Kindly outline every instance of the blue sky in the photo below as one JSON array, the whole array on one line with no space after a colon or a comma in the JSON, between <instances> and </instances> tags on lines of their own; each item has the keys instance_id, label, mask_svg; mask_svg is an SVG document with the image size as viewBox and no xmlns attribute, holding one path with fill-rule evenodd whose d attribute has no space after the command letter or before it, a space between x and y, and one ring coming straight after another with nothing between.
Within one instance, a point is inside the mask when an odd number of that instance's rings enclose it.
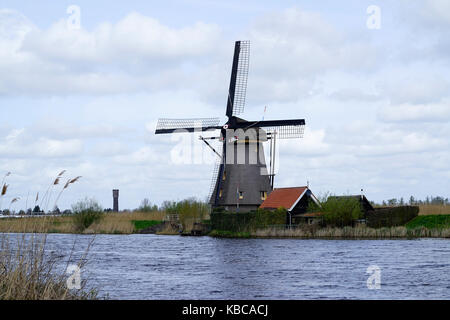
<instances>
[{"instance_id":1,"label":"blue sky","mask_svg":"<svg viewBox=\"0 0 450 320\"><path fill-rule=\"evenodd\" d=\"M223 122L234 40L249 39L252 46L247 105L243 118L260 120L267 105L266 119L305 118L307 125L304 139L284 141L280 146L280 165L276 182L277 186L299 186L309 181L314 193L358 193L362 187L369 199L377 201L394 197L438 195L448 197L450 170L449 134L450 110L449 52L450 4L443 0L409 1L186 1L127 1L112 3L108 1L15 1L3 0L0 4L0 174L12 171L7 180L10 188L3 207L14 197L21 197L15 208L29 206L38 191L43 194L60 170L67 170L65 178L83 176L79 183L71 186L62 196L59 205L64 209L83 197L94 197L105 207L111 207L111 189L121 189L121 208L136 208L144 197L156 203L193 196L204 198L208 193L213 163L175 165L170 155L182 138L196 147L203 148L195 136L180 137L156 136L152 133L159 117L221 117ZM81 11L81 29L67 30L68 5L78 5ZM377 5L381 11L381 29L367 29L367 7ZM203 149L203 156L209 159L209 149ZM54 199L59 191L56 187L52 192Z\"/></svg>"}]
</instances>

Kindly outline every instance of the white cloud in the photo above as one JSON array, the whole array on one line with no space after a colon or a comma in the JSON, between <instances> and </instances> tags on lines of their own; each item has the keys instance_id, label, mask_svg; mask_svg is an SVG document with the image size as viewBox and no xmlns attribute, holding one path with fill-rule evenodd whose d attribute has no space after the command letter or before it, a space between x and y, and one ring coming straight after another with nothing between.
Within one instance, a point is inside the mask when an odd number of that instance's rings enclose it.
<instances>
[{"instance_id":1,"label":"white cloud","mask_svg":"<svg viewBox=\"0 0 450 320\"><path fill-rule=\"evenodd\" d=\"M193 63L200 63L218 47L220 31L217 26L199 22L189 26L177 29L165 26L155 19L136 13L129 14L114 25L104 22L92 31L83 29L75 30L68 29L66 21L61 20L44 30L40 30L23 17L19 12L1 10L0 15L0 42L0 70L2 74L0 78L0 94L9 95L18 93L27 95L48 94L58 95L84 93L91 94L116 94L122 92L151 91L161 87L190 81L185 77L190 71L186 66ZM10 25L16 26L10 29Z\"/></svg>"},{"instance_id":2,"label":"white cloud","mask_svg":"<svg viewBox=\"0 0 450 320\"><path fill-rule=\"evenodd\" d=\"M156 64L166 60L176 61L188 57L198 57L210 52L218 38L220 32L217 26L198 22L193 25L177 29L163 25L156 19L135 12L127 15L116 24L102 23L91 32L84 29L68 29L65 19L59 21L46 30L35 30L27 34L23 43L22 50L31 52L46 59L75 62L108 64L112 62L116 64L143 64L147 63Z\"/></svg>"},{"instance_id":3,"label":"white cloud","mask_svg":"<svg viewBox=\"0 0 450 320\"><path fill-rule=\"evenodd\" d=\"M383 97L390 100L394 104L423 104L437 102L445 97L449 97L450 87L450 83L447 75L440 70L426 70L431 68L426 66L421 63L412 66L410 65L405 66L393 67L388 70L383 72L377 82L378 89Z\"/></svg>"},{"instance_id":4,"label":"white cloud","mask_svg":"<svg viewBox=\"0 0 450 320\"><path fill-rule=\"evenodd\" d=\"M425 104L408 104L390 105L385 107L380 110L379 116L382 121L395 122L416 122L420 123L427 122L450 122L450 100L446 99L439 103Z\"/></svg>"},{"instance_id":5,"label":"white cloud","mask_svg":"<svg viewBox=\"0 0 450 320\"><path fill-rule=\"evenodd\" d=\"M127 15L116 23L97 21L92 29L67 30L64 21L59 21L46 28L39 28L18 12L0 10L0 143L0 170L15 172L11 179L12 192L22 196L44 189L60 170L67 169L69 176L83 175L83 179L64 196L61 205L66 207L83 196L95 196L109 207L112 188L120 188L124 206L136 207L145 196L157 203L167 199L181 199L190 195L207 196L213 164L176 165L171 162L170 151L176 144L170 136L154 136L154 129L158 117L191 117L224 116L224 112L234 43L224 32L230 26L201 23L187 17L179 27L172 27L165 21L135 13ZM367 31L362 20L360 30L346 29L341 17L332 12L321 13L292 8L267 13L254 19L243 32L252 43L246 119L261 119L265 105L269 106L265 119L306 118L307 125L304 139L280 141L280 171L276 181L278 186L301 185L311 180L315 192L358 192L363 185L371 200L413 193L433 192L437 194L448 190L448 180L442 179L449 171L449 77L447 52L433 42L445 32L445 16L430 28L423 27L425 19L416 23L421 32L414 33L414 43L401 35L411 33L410 24L403 23L404 13L399 11L398 29L387 30L385 23L379 32ZM203 155L212 151L203 146ZM417 55L417 47L427 49ZM196 136L188 137L201 145Z\"/></svg>"},{"instance_id":6,"label":"white cloud","mask_svg":"<svg viewBox=\"0 0 450 320\"><path fill-rule=\"evenodd\" d=\"M12 130L7 136L0 140L0 152L3 157L9 158L13 157L24 158L31 158L40 157L47 158L74 157L79 156L83 149L83 143L77 139L67 139L63 140L51 139L44 137L34 137L23 128Z\"/></svg>"},{"instance_id":7,"label":"white cloud","mask_svg":"<svg viewBox=\"0 0 450 320\"><path fill-rule=\"evenodd\" d=\"M377 49L371 44L360 42L348 37L335 26L328 23L320 14L291 8L283 11L267 15L258 19L249 32L249 37L252 41L252 59L251 79L249 83L249 92L252 98L262 101L276 100L281 101L295 100L308 95L313 88L317 77L334 70L349 70L357 72L375 68L377 61Z\"/></svg>"}]
</instances>

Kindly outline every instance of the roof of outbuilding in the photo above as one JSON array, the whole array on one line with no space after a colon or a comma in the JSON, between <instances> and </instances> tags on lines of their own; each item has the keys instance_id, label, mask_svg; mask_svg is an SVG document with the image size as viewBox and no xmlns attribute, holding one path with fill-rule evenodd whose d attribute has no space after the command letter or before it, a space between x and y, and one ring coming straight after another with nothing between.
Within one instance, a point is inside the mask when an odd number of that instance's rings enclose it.
<instances>
[{"instance_id":1,"label":"roof of outbuilding","mask_svg":"<svg viewBox=\"0 0 450 320\"><path fill-rule=\"evenodd\" d=\"M364 195L345 195L341 196L331 196L328 198L341 199L354 199L363 203L364 203L368 210L374 210L373 206L372 205Z\"/></svg>"},{"instance_id":2,"label":"roof of outbuilding","mask_svg":"<svg viewBox=\"0 0 450 320\"><path fill-rule=\"evenodd\" d=\"M305 186L303 187L278 188L277 188L272 191L264 202L260 206L261 209L276 209L282 207L289 210L296 204L299 199L309 188Z\"/></svg>"}]
</instances>

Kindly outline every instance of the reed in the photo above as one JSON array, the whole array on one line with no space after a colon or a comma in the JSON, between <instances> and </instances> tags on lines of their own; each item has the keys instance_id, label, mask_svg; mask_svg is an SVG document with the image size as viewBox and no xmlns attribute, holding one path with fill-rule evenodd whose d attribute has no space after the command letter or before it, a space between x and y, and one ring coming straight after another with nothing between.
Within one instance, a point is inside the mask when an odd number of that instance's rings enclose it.
<instances>
[{"instance_id":1,"label":"reed","mask_svg":"<svg viewBox=\"0 0 450 320\"><path fill-rule=\"evenodd\" d=\"M363 227L324 228L314 229L316 228L301 228L289 229L271 228L259 229L250 233L251 237L272 238L330 238L353 239L381 239L404 238L423 238L427 237L440 238L450 238L450 229L433 229L421 228L411 229L401 226L402 227L379 228L379 229Z\"/></svg>"},{"instance_id":2,"label":"reed","mask_svg":"<svg viewBox=\"0 0 450 320\"><path fill-rule=\"evenodd\" d=\"M419 205L419 215L450 215L450 205Z\"/></svg>"},{"instance_id":3,"label":"reed","mask_svg":"<svg viewBox=\"0 0 450 320\"><path fill-rule=\"evenodd\" d=\"M105 213L103 217L100 221L95 222L83 231L76 230L75 215L54 217L36 216L16 218L6 218L0 219L0 233L84 233L89 234L93 233L98 234L130 234L135 232L135 226L133 221L160 221L164 220L166 213L159 211L153 212L136 212L114 213Z\"/></svg>"},{"instance_id":4,"label":"reed","mask_svg":"<svg viewBox=\"0 0 450 320\"><path fill-rule=\"evenodd\" d=\"M67 276L64 270L57 271L57 266L62 266L71 263L72 254L67 262L63 261L63 256L59 255L52 255L46 252L46 235L13 235L17 238L15 245L11 236L4 234L0 236L0 264L3 268L0 272L0 300L74 300L97 299L97 291L94 289L87 289L87 281L81 281L81 289L75 290L69 290L67 286ZM88 247L85 253L77 263L78 267L82 268L86 262L86 258L91 242Z\"/></svg>"},{"instance_id":5,"label":"reed","mask_svg":"<svg viewBox=\"0 0 450 320\"><path fill-rule=\"evenodd\" d=\"M57 203L61 196L64 191L65 190L72 184L76 183L82 177L80 176L77 177L72 179L68 179L66 183L58 195L55 201L54 207L57 207Z\"/></svg>"}]
</instances>

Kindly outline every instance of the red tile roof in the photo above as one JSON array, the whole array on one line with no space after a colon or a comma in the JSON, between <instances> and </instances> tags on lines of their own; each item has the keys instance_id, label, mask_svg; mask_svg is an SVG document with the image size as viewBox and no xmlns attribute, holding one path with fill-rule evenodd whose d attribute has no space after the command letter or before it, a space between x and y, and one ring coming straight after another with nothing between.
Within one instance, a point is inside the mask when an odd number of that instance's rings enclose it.
<instances>
[{"instance_id":1,"label":"red tile roof","mask_svg":"<svg viewBox=\"0 0 450 320\"><path fill-rule=\"evenodd\" d=\"M289 210L297 201L301 196L308 188L306 186L304 187L281 188L277 188L272 191L264 202L260 206L261 209L276 209L282 207Z\"/></svg>"}]
</instances>

